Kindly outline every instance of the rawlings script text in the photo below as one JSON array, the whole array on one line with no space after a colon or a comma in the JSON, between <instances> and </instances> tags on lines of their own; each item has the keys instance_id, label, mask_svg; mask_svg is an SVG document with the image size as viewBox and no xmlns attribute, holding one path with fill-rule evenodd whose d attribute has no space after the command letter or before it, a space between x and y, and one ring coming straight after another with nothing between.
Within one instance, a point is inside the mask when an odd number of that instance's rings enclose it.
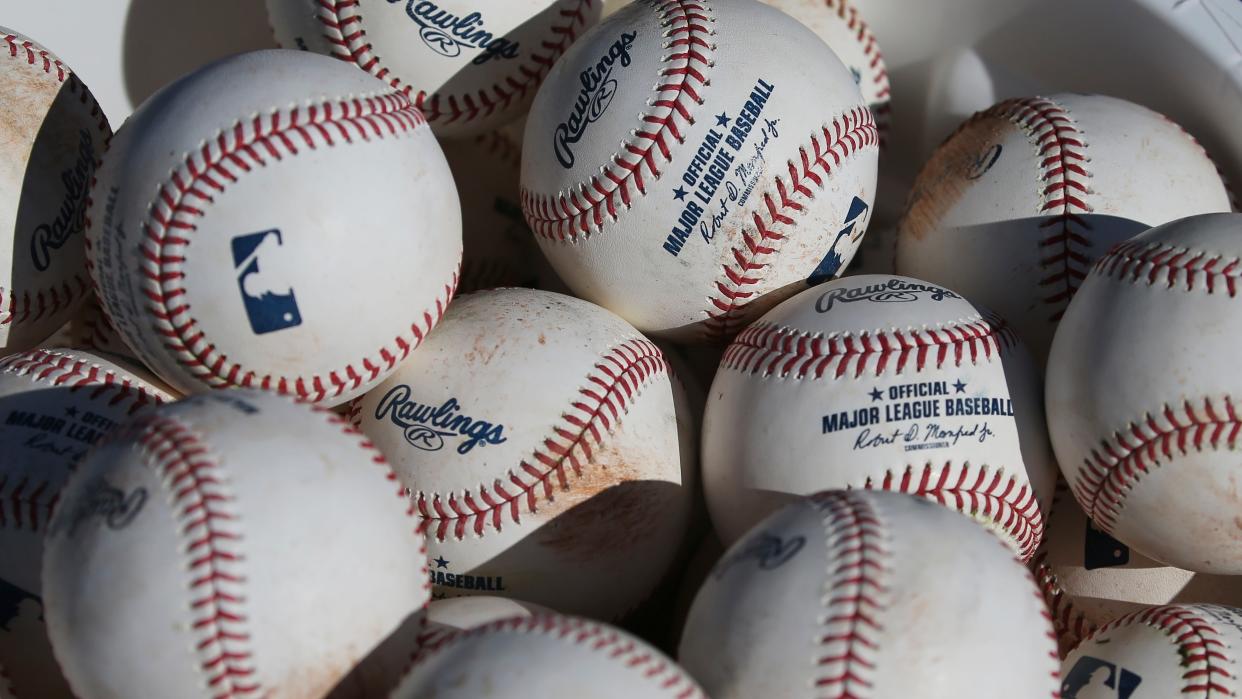
<instances>
[{"instance_id":1,"label":"rawlings script text","mask_svg":"<svg viewBox=\"0 0 1242 699\"><path fill-rule=\"evenodd\" d=\"M50 267L52 251L61 249L69 240L71 236L83 229L86 201L86 190L94 171L94 150L90 133L84 129L79 132L78 157L73 167L61 172L61 180L65 193L55 219L50 223L40 224L34 231L31 241L31 252L33 265L40 272Z\"/></svg>"},{"instance_id":2,"label":"rawlings script text","mask_svg":"<svg viewBox=\"0 0 1242 699\"><path fill-rule=\"evenodd\" d=\"M636 32L622 33L597 64L580 73L581 86L570 116L556 127L553 138L555 154L561 165L566 168L572 167L575 157L571 147L581 140L589 124L598 120L608 108L617 89L617 82L611 76L615 65L619 63L623 68L631 64L630 48L636 37Z\"/></svg>"},{"instance_id":3,"label":"rawlings script text","mask_svg":"<svg viewBox=\"0 0 1242 699\"><path fill-rule=\"evenodd\" d=\"M931 301L941 301L946 298L957 299L962 298L949 290L932 285L906 281L899 279L891 279L884 283L857 287L839 287L826 292L820 296L816 303L816 311L820 313L828 313L836 303L850 303L860 301L891 303L896 302L912 302L925 294Z\"/></svg>"},{"instance_id":4,"label":"rawlings script text","mask_svg":"<svg viewBox=\"0 0 1242 699\"><path fill-rule=\"evenodd\" d=\"M438 407L411 401L411 388L405 384L396 386L387 392L376 407L375 418L379 420L387 419L404 430L404 437L411 446L426 451L437 451L443 448L445 437L465 437L457 447L457 452L464 455L477 446L504 443L506 439L503 434L504 426L472 418L459 412L461 407L455 398L450 398Z\"/></svg>"},{"instance_id":5,"label":"rawlings script text","mask_svg":"<svg viewBox=\"0 0 1242 699\"><path fill-rule=\"evenodd\" d=\"M407 4L405 13L420 26L419 36L428 47L439 54L448 57L457 57L465 50L483 50L471 63L478 65L485 63L493 58L512 59L518 57L519 43L495 35L484 27L484 20L479 12L473 12L459 17L441 8L434 2L426 0L405 0ZM390 5L404 0L388 0Z\"/></svg>"}]
</instances>

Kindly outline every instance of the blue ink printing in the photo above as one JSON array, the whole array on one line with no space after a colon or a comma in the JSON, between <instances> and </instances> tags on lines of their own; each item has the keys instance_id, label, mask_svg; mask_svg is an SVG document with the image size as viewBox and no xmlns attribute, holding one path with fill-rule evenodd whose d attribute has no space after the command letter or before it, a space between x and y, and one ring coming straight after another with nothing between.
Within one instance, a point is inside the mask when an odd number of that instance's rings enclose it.
<instances>
[{"instance_id":1,"label":"blue ink printing","mask_svg":"<svg viewBox=\"0 0 1242 699\"><path fill-rule=\"evenodd\" d=\"M302 321L290 280L292 275L289 264L282 253L283 240L279 229L265 231L237 236L231 242L232 255L242 300L254 334L265 334L300 325Z\"/></svg>"}]
</instances>

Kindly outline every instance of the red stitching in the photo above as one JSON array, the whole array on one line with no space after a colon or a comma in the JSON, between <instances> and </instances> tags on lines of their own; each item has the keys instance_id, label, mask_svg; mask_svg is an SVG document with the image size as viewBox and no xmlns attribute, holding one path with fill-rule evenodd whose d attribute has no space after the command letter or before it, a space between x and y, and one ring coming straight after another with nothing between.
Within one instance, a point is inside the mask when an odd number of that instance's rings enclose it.
<instances>
[{"instance_id":1,"label":"red stitching","mask_svg":"<svg viewBox=\"0 0 1242 699\"><path fill-rule=\"evenodd\" d=\"M244 586L248 580L241 568L246 558L241 548L242 536L225 472L202 437L186 425L172 418L150 415L135 425L113 432L110 439L135 438L144 451L152 468L162 477L176 511L181 534L187 541L184 551L190 580L192 629L199 637L194 649L200 656L200 665L215 699L254 696L264 693L252 653ZM398 481L381 453L360 433L335 414L316 408L329 424L356 439L359 447L367 452L372 462L385 468L390 482ZM421 540L422 527L412 529ZM424 581L424 589L431 587L428 579ZM403 498L402 489L393 488Z\"/></svg>"},{"instance_id":2,"label":"red stitching","mask_svg":"<svg viewBox=\"0 0 1242 699\"><path fill-rule=\"evenodd\" d=\"M0 325L37 321L68 308L84 295L90 287L86 277L80 273L74 273L71 277L44 289L26 290L16 293L11 289L0 288ZM27 38L12 34L6 34L1 37L11 58L21 60L68 86L70 92L78 97L79 103L87 107L90 115L96 122L97 130L103 135L101 148L105 149L113 134L105 115L92 94L74 73L50 52ZM84 205L89 206L89 195Z\"/></svg>"},{"instance_id":3,"label":"red stitching","mask_svg":"<svg viewBox=\"0 0 1242 699\"><path fill-rule=\"evenodd\" d=\"M404 359L437 323L455 291L458 278L456 271L436 300L434 309L427 309L411 324L409 333L395 337L389 345L379 348L377 357L367 357L327 374L295 377L259 375L229 360L200 330L185 301L183 251L214 196L255 168L323 145L330 147L359 138L366 141L413 132L426 122L403 94L393 93L375 96L350 98L256 116L224 130L190 153L161 187L143 226L141 277L146 307L165 346L193 376L213 387L242 386L273 390L316 401L339 395L372 380Z\"/></svg>"},{"instance_id":4,"label":"red stitching","mask_svg":"<svg viewBox=\"0 0 1242 699\"><path fill-rule=\"evenodd\" d=\"M788 236L781 229L796 227L795 215L805 210L805 204L814 198L816 190L824 189L834 170L853 154L879 143L873 113L865 106L858 106L832 118L831 125L826 125L810 137L810 144L799 148L798 162L787 161L788 180L778 176L773 182L774 192L766 192L758 209L751 214L754 230L743 229L741 235L742 247L732 247L730 260L722 265L722 276L715 281L716 291L708 298L714 309L708 309L708 332L717 337L730 335L745 319L740 316L745 304L760 292L751 288L761 282L768 256L778 252L782 241Z\"/></svg>"},{"instance_id":5,"label":"red stitching","mask_svg":"<svg viewBox=\"0 0 1242 699\"><path fill-rule=\"evenodd\" d=\"M938 369L947 364L960 367L965 360L976 365L980 360L989 361L1017 345L1017 335L1006 321L988 312L982 312L977 319L957 322L936 328L880 330L858 334L835 334L828 337L763 321L752 324L738 335L723 354L720 368L752 374L792 376L796 379L852 376L856 378L871 372L878 376L890 369L898 373L904 372L912 362L916 371L932 368Z\"/></svg>"},{"instance_id":6,"label":"red stitching","mask_svg":"<svg viewBox=\"0 0 1242 699\"><path fill-rule=\"evenodd\" d=\"M37 349L3 358L0 362L0 373L27 377L38 384L67 388L71 393L91 389L85 398L92 401L104 400L109 407L127 403L126 413L131 414L145 407L166 402L164 396L100 366L54 350ZM0 472L0 528L28 529L33 532L44 528L58 499L60 485L43 480L35 481L25 474L18 481L10 474Z\"/></svg>"},{"instance_id":7,"label":"red stitching","mask_svg":"<svg viewBox=\"0 0 1242 699\"><path fill-rule=\"evenodd\" d=\"M848 29L853 31L858 42L862 45L864 54L869 60L868 66L871 71L871 79L876 92L876 99L883 101L871 107L877 127L879 143L882 149L886 144L891 118L891 88L887 69L875 35L849 0L825 0L826 6L845 22Z\"/></svg>"},{"instance_id":8,"label":"red stitching","mask_svg":"<svg viewBox=\"0 0 1242 699\"><path fill-rule=\"evenodd\" d=\"M506 518L519 525L523 506L528 513L537 513L540 500L554 500L555 488L568 489L570 475L580 477L585 466L590 465L593 451L622 419L650 379L667 372L667 363L658 347L644 339L633 339L622 343L605 352L579 390L579 394L553 431L534 452L530 459L522 461L503 478L494 479L491 487L482 484L476 491L449 494L446 499L437 493L430 496L420 491L414 495L415 507L430 527L434 526L436 540L443 541L450 533L459 541L470 531L482 537L489 525L499 532Z\"/></svg>"},{"instance_id":9,"label":"red stitching","mask_svg":"<svg viewBox=\"0 0 1242 699\"><path fill-rule=\"evenodd\" d=\"M217 699L259 695L262 691L252 655L244 586L246 579L241 567L245 558L240 543L243 539L234 509L234 498L227 488L228 480L203 439L186 426L172 419L150 415L137 439L148 456L151 465L163 479L177 514L180 532L187 540L184 552L190 579L192 630L198 637L194 648L200 657L200 668L206 676L209 689Z\"/></svg>"},{"instance_id":10,"label":"red stitching","mask_svg":"<svg viewBox=\"0 0 1242 699\"><path fill-rule=\"evenodd\" d=\"M418 662L443 649L451 647L473 638L499 633L542 634L602 654L627 669L638 673L653 685L675 699L701 699L705 696L693 679L675 664L653 649L605 625L585 619L542 613L529 616L504 619L466 630L434 636L414 654L403 676L408 675Z\"/></svg>"},{"instance_id":11,"label":"red stitching","mask_svg":"<svg viewBox=\"0 0 1242 699\"><path fill-rule=\"evenodd\" d=\"M549 195L521 189L521 206L526 219L535 234L546 239L576 241L602 226L606 216L615 222L622 209L629 209L634 194L646 194L646 176L656 181L660 176L660 167L671 161L670 142L684 143L686 129L696 123L691 112L704 101L700 94L707 85L715 46L711 41L715 33L711 26L715 21L710 7L696 0L663 0L659 9L661 25L667 40L659 84L630 141L601 168L601 174L592 176L589 182L571 187L568 193Z\"/></svg>"},{"instance_id":12,"label":"red stitching","mask_svg":"<svg viewBox=\"0 0 1242 699\"><path fill-rule=\"evenodd\" d=\"M68 309L83 298L91 287L83 274L74 272L71 277L46 288L32 291L25 291L15 294L12 289L0 288L0 326L15 323L34 322Z\"/></svg>"},{"instance_id":13,"label":"red stitching","mask_svg":"<svg viewBox=\"0 0 1242 699\"><path fill-rule=\"evenodd\" d=\"M1072 477L1071 488L1088 517L1104 532L1112 533L1127 495L1149 471L1161 466L1161 462L1207 449L1232 450L1237 447L1242 421L1229 396L1218 399L1203 397L1194 404L1188 398L1176 409L1166 405L1154 417L1150 412L1098 444L1084 460L1082 467Z\"/></svg>"},{"instance_id":14,"label":"red stitching","mask_svg":"<svg viewBox=\"0 0 1242 699\"><path fill-rule=\"evenodd\" d=\"M1060 582L1051 565L1046 562L1046 554L1040 553L1033 558L1034 576L1042 593L1042 597L1049 611L1049 616L1053 623L1059 644L1068 651L1076 646L1097 628L1075 604L1072 599L1061 586Z\"/></svg>"},{"instance_id":15,"label":"red stitching","mask_svg":"<svg viewBox=\"0 0 1242 699\"><path fill-rule=\"evenodd\" d=\"M1096 263L1094 271L1119 281L1135 284L1145 282L1149 285L1163 284L1169 289L1183 287L1187 291L1193 291L1201 279L1209 295L1221 290L1234 298L1237 294L1242 271L1239 258L1227 258L1210 253L1175 247L1165 243L1131 239L1116 245Z\"/></svg>"},{"instance_id":16,"label":"red stitching","mask_svg":"<svg viewBox=\"0 0 1242 699\"><path fill-rule=\"evenodd\" d=\"M1225 666L1233 663L1225 653L1228 645L1210 621L1197 613L1197 605L1166 605L1142 610L1126 615L1106 624L1087 640L1096 639L1116 629L1140 623L1164 632L1177 646L1180 659L1180 667L1184 668L1182 694L1199 693L1206 697L1215 696L1216 691L1227 697L1232 691L1221 682L1234 679Z\"/></svg>"},{"instance_id":17,"label":"red stitching","mask_svg":"<svg viewBox=\"0 0 1242 699\"><path fill-rule=\"evenodd\" d=\"M825 610L823 635L818 639L821 651L816 662L822 675L814 680L816 688L840 699L861 699L869 695L875 680L874 654L878 637L884 630L879 618L887 604L889 588L881 581L890 574L889 563L891 558L884 526L870 501L847 492L836 491L813 496L812 502L824 515L824 525L833 567L829 569L823 600Z\"/></svg>"},{"instance_id":18,"label":"red stitching","mask_svg":"<svg viewBox=\"0 0 1242 699\"><path fill-rule=\"evenodd\" d=\"M1047 292L1042 301L1052 307L1051 322L1057 322L1089 271L1092 243L1087 234L1094 228L1083 215L1093 212L1086 198L1093 193L1087 182L1091 176L1086 167L1086 142L1066 108L1047 98L1034 97L1006 100L979 114L967 123L986 118L1006 119L1021 127L1033 141L1041 161L1042 199L1041 214L1047 216L1038 227L1049 232L1039 241L1039 250L1048 252L1039 260L1045 274L1039 283Z\"/></svg>"},{"instance_id":19,"label":"red stitching","mask_svg":"<svg viewBox=\"0 0 1242 699\"><path fill-rule=\"evenodd\" d=\"M996 468L989 473L988 465L975 466L967 462L959 464L947 460L938 470L930 463L923 465L921 471L916 471L917 466L909 465L897 473L889 469L880 481L870 477L864 483L864 488L910 494L936 501L945 506L978 518L982 517L998 526L1013 538L1023 561L1031 558L1043 537L1044 523L1035 494L1028 484L1020 484L1014 475L1004 477L1004 468Z\"/></svg>"},{"instance_id":20,"label":"red stitching","mask_svg":"<svg viewBox=\"0 0 1242 699\"><path fill-rule=\"evenodd\" d=\"M594 0L578 0L573 9L559 9L560 20L548 27L548 37L540 42L540 53L532 53L499 82L470 93L458 94L429 93L420 89L412 95L416 107L434 124L464 123L493 114L498 109L505 109L526 99L542 81L553 64L564 52L586 25L584 10L594 5ZM413 92L413 86L406 84L383 64L367 40L358 0L317 0L317 18L323 26L323 35L332 46L332 56L354 64L408 96Z\"/></svg>"}]
</instances>

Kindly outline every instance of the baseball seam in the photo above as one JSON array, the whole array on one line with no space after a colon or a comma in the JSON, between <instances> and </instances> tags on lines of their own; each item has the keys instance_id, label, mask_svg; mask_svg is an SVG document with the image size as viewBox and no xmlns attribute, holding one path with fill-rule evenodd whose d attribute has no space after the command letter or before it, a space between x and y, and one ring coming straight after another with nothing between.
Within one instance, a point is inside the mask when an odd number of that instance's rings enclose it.
<instances>
[{"instance_id":1,"label":"baseball seam","mask_svg":"<svg viewBox=\"0 0 1242 699\"><path fill-rule=\"evenodd\" d=\"M1090 173L1086 168L1088 147L1083 133L1065 107L1047 98L1032 97L1004 101L983 113L984 117L1007 119L1022 128L1033 141L1040 161L1041 205L1040 214L1046 217L1039 224L1039 229L1049 231L1037 242L1041 253L1039 264L1044 273L1038 284L1046 291L1041 301L1051 308L1050 322L1058 322L1090 268L1090 251L1094 244L1087 235L1094 227L1084 216L1093 212L1086 199L1094 192L1089 188Z\"/></svg>"},{"instance_id":2,"label":"baseball seam","mask_svg":"<svg viewBox=\"0 0 1242 699\"><path fill-rule=\"evenodd\" d=\"M414 654L403 676L408 675L417 663L434 653L471 638L501 632L547 635L603 655L627 670L637 673L673 699L700 699L703 694L692 679L676 665L632 640L622 636L605 625L582 619L551 614L535 614L527 617L513 617L492 622L466 630L436 636Z\"/></svg>"},{"instance_id":3,"label":"baseball seam","mask_svg":"<svg viewBox=\"0 0 1242 699\"><path fill-rule=\"evenodd\" d=\"M960 512L999 530L1011 537L1022 560L1028 560L1033 556L1043 537L1044 523L1033 488L1013 474L1006 476L1004 467L990 468L987 464L977 466L967 462L945 461L938 469L929 462L922 465L907 465L902 471L886 470L882 478L867 477L863 488L909 494L933 501Z\"/></svg>"},{"instance_id":4,"label":"baseball seam","mask_svg":"<svg viewBox=\"0 0 1242 699\"><path fill-rule=\"evenodd\" d=\"M848 29L853 32L856 39L862 47L871 73L870 78L876 91L875 99L879 102L870 106L876 125L880 147L885 147L891 123L891 87L887 69L875 35L854 6L847 0L825 0L826 6L845 22Z\"/></svg>"},{"instance_id":5,"label":"baseball seam","mask_svg":"<svg viewBox=\"0 0 1242 699\"><path fill-rule=\"evenodd\" d=\"M1193 291L1201 279L1209 295L1223 290L1231 298L1237 295L1242 268L1242 262L1236 257L1226 258L1218 254L1175 247L1164 243L1129 240L1116 245L1096 263L1094 271L1106 277L1133 284L1144 282L1152 286L1163 283L1166 288Z\"/></svg>"},{"instance_id":6,"label":"baseball seam","mask_svg":"<svg viewBox=\"0 0 1242 699\"><path fill-rule=\"evenodd\" d=\"M70 278L41 289L17 291L0 287L0 325L34 322L68 308L85 295L91 287L85 275L75 271ZM74 73L46 50L30 40L6 33L2 38L11 59L22 61L67 86L71 93L77 95L79 103L88 109L90 117L95 118L97 130L102 136L103 149L111 139L111 130L105 115L93 95ZM98 159L93 165L98 166Z\"/></svg>"},{"instance_id":7,"label":"baseball seam","mask_svg":"<svg viewBox=\"0 0 1242 699\"><path fill-rule=\"evenodd\" d=\"M939 325L933 328L880 329L858 333L842 333L825 336L760 320L739 333L723 354L721 369L768 376L791 377L798 380L847 377L858 378L870 372L878 376L891 369L902 374L912 362L916 372L929 368L941 369L947 362L960 367L965 360L973 364L998 358L1002 352L1017 345L1017 334L1006 321L991 313L982 312L979 316Z\"/></svg>"},{"instance_id":8,"label":"baseball seam","mask_svg":"<svg viewBox=\"0 0 1242 699\"><path fill-rule=\"evenodd\" d=\"M592 6L594 0L578 0L573 8L563 8L558 11L560 19L549 26L547 34L541 39L539 52L531 54L498 82L469 93L457 94L428 93L404 82L383 63L367 39L363 18L358 8L360 0L317 0L316 17L321 24L324 38L332 45L332 56L352 63L413 99L416 106L433 125L467 123L524 101L541 82L556 61L576 38L579 31L585 27L584 9Z\"/></svg>"},{"instance_id":9,"label":"baseball seam","mask_svg":"<svg viewBox=\"0 0 1242 699\"><path fill-rule=\"evenodd\" d=\"M521 206L528 224L537 236L553 241L576 242L589 236L604 225L606 215L611 222L617 220L622 210L631 208L632 189L645 196L647 189L644 173L653 180L660 179L662 166L671 161L670 140L680 144L685 140L685 130L696 122L691 112L704 102L700 92L710 84L709 77L715 45L711 9L700 2L688 0L664 0L660 20L667 39L655 94L640 117L640 126L631 132L631 137L588 182L572 186L569 191L550 195L533 192L523 187L521 191Z\"/></svg>"},{"instance_id":10,"label":"baseball seam","mask_svg":"<svg viewBox=\"0 0 1242 699\"><path fill-rule=\"evenodd\" d=\"M528 513L537 514L540 501L554 501L556 487L567 490L571 471L574 478L580 477L593 458L593 450L602 444L605 432L611 433L651 379L668 371L667 363L658 347L644 339L632 339L616 345L601 356L560 421L535 449L531 458L522 460L516 469L510 469L504 478L494 478L491 487L480 485L476 490L451 493L444 497L437 493L412 492L415 506L438 541L444 541L449 534L460 541L469 530L481 538L489 526L500 532L506 518L520 526L523 505Z\"/></svg>"},{"instance_id":11,"label":"baseball seam","mask_svg":"<svg viewBox=\"0 0 1242 699\"><path fill-rule=\"evenodd\" d=\"M759 293L754 287L762 282L768 258L779 253L781 244L788 236L788 230L798 226L794 216L805 212L805 205L815 198L816 190L823 190L834 172L852 155L873 146L878 148L878 136L872 112L864 105L846 110L810 136L809 145L798 148L798 162L787 161L788 181L778 175L761 198L762 204L750 214L754 229L742 228L740 236L741 247L734 245L722 269L722 276L715 281L715 291L708 297L709 303L707 327L709 334L718 337L730 335L745 319L739 316L747 303Z\"/></svg>"},{"instance_id":12,"label":"baseball seam","mask_svg":"<svg viewBox=\"0 0 1242 699\"><path fill-rule=\"evenodd\" d=\"M1094 640L1114 630L1138 624L1149 626L1166 634L1177 647L1180 667L1184 670L1181 677L1183 684L1181 694L1201 694L1206 697L1214 696L1219 692L1223 696L1232 695L1231 689L1220 682L1234 678L1223 665L1232 664L1230 658L1225 655L1228 645L1209 621L1195 612L1193 608L1175 605L1166 605L1137 611L1107 623L1087 640Z\"/></svg>"},{"instance_id":13,"label":"baseball seam","mask_svg":"<svg viewBox=\"0 0 1242 699\"><path fill-rule=\"evenodd\" d=\"M161 477L185 544L186 570L189 575L191 630L198 637L192 651L200 658L200 668L215 699L262 695L264 691L253 657L245 591L248 580L242 569L246 558L235 496L229 490L229 477L204 440L191 426L174 418L152 415L113 432L106 438L109 442L133 437L144 452L146 463ZM354 440L371 462L385 469L387 481L396 485L398 478L373 443L341 417L320 408L313 408L328 424ZM426 557L426 544L421 523L411 528L420 544L420 556ZM404 500L404 489L395 486L394 493ZM424 575L423 589L429 591L431 581ZM407 507L406 515L413 518L414 510Z\"/></svg>"},{"instance_id":14,"label":"baseball seam","mask_svg":"<svg viewBox=\"0 0 1242 699\"><path fill-rule=\"evenodd\" d=\"M229 488L229 479L201 437L188 426L174 419L151 416L137 438L149 465L161 479L176 517L180 535L185 541L186 570L189 575L191 631L198 639L192 650L198 657L208 690L217 698L260 695L263 691L252 656L243 565L246 558L241 543L243 539L235 498Z\"/></svg>"},{"instance_id":15,"label":"baseball seam","mask_svg":"<svg viewBox=\"0 0 1242 699\"><path fill-rule=\"evenodd\" d=\"M1041 553L1032 559L1034 570L1034 576L1042 592L1042 596L1054 625L1059 644L1068 651L1077 646L1082 640L1095 631L1097 627L1074 603L1073 599L1062 587L1059 579L1052 567L1046 560L1046 555Z\"/></svg>"},{"instance_id":16,"label":"baseball seam","mask_svg":"<svg viewBox=\"0 0 1242 699\"><path fill-rule=\"evenodd\" d=\"M189 152L159 189L142 229L139 271L146 308L155 331L175 360L195 378L214 388L234 386L263 388L318 401L352 390L392 368L418 346L443 313L457 286L456 270L431 308L424 309L405 332L378 349L376 356L363 358L322 375L290 377L257 374L230 360L198 326L186 297L184 265L186 250L201 218L216 196L255 168L301 154L301 150L352 143L356 137L366 141L416 132L426 122L403 94L391 93L292 107L238 122L206 140L198 150Z\"/></svg>"},{"instance_id":17,"label":"baseball seam","mask_svg":"<svg viewBox=\"0 0 1242 699\"><path fill-rule=\"evenodd\" d=\"M1071 483L1074 494L1088 516L1106 533L1112 534L1128 494L1146 474L1160 466L1162 461L1210 449L1236 449L1242 426L1242 421L1229 396L1214 398L1209 396L1194 400L1186 399L1176 408L1166 404L1154 415L1149 412L1098 443L1084 460L1082 469L1075 473Z\"/></svg>"},{"instance_id":18,"label":"baseball seam","mask_svg":"<svg viewBox=\"0 0 1242 699\"><path fill-rule=\"evenodd\" d=\"M886 528L872 503L848 493L830 492L813 499L814 506L822 513L830 564L824 586L821 621L822 635L816 640L820 649L815 658L815 688L826 696L861 699L870 695L876 676L875 653L884 628L879 619L888 605L890 591L883 581L890 573L891 556Z\"/></svg>"},{"instance_id":19,"label":"baseball seam","mask_svg":"<svg viewBox=\"0 0 1242 699\"><path fill-rule=\"evenodd\" d=\"M90 389L87 398L92 401L105 401L110 406L127 403L126 412L132 414L144 407L164 403L164 398L125 378L120 377L110 370L92 363L53 351L43 350L33 350L0 359L0 373L24 376L41 385L65 388L71 392L78 392ZM10 474L0 473L0 528L25 529L34 533L45 528L59 497L59 487L46 480L36 481L25 475L19 480L12 480Z\"/></svg>"},{"instance_id":20,"label":"baseball seam","mask_svg":"<svg viewBox=\"0 0 1242 699\"><path fill-rule=\"evenodd\" d=\"M1016 334L1005 321L990 313L982 313L977 317L943 324L935 328L878 330L859 334L840 334L827 337L761 321L744 329L722 355L721 369L755 375L791 377L795 380L850 377L857 378L869 373L879 376L889 369L903 374L913 362L915 371L971 362L992 361L1017 344ZM1031 558L1042 537L1044 524L1033 489L1014 474L1004 476L1004 469L966 463L946 462L937 469L929 462L921 466L909 464L899 473L889 469L881 479L867 478L863 487L912 494L932 500L989 521L1012 537L1023 559Z\"/></svg>"}]
</instances>

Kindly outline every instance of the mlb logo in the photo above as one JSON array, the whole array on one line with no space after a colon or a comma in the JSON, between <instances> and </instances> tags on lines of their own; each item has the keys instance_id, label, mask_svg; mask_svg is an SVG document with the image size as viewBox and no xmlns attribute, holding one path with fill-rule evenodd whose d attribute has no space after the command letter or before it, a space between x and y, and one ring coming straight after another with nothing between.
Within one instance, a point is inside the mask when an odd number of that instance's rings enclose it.
<instances>
[{"instance_id":1,"label":"mlb logo","mask_svg":"<svg viewBox=\"0 0 1242 699\"><path fill-rule=\"evenodd\" d=\"M232 256L243 303L254 334L265 334L300 325L302 321L290 280L294 271L286 256L282 254L283 237L278 229L236 236L231 242Z\"/></svg>"},{"instance_id":2,"label":"mlb logo","mask_svg":"<svg viewBox=\"0 0 1242 699\"><path fill-rule=\"evenodd\" d=\"M1064 677L1062 687L1061 699L1130 699L1142 681L1140 676L1114 664L1094 657L1084 656L1077 661L1073 667Z\"/></svg>"},{"instance_id":3,"label":"mlb logo","mask_svg":"<svg viewBox=\"0 0 1242 699\"><path fill-rule=\"evenodd\" d=\"M841 254L837 252L838 245L842 239L852 238L854 231L869 210L868 204L856 195L852 201L846 217L845 226L837 234L829 250L816 268L807 279L808 285L813 286L831 280L842 266L843 258Z\"/></svg>"}]
</instances>

